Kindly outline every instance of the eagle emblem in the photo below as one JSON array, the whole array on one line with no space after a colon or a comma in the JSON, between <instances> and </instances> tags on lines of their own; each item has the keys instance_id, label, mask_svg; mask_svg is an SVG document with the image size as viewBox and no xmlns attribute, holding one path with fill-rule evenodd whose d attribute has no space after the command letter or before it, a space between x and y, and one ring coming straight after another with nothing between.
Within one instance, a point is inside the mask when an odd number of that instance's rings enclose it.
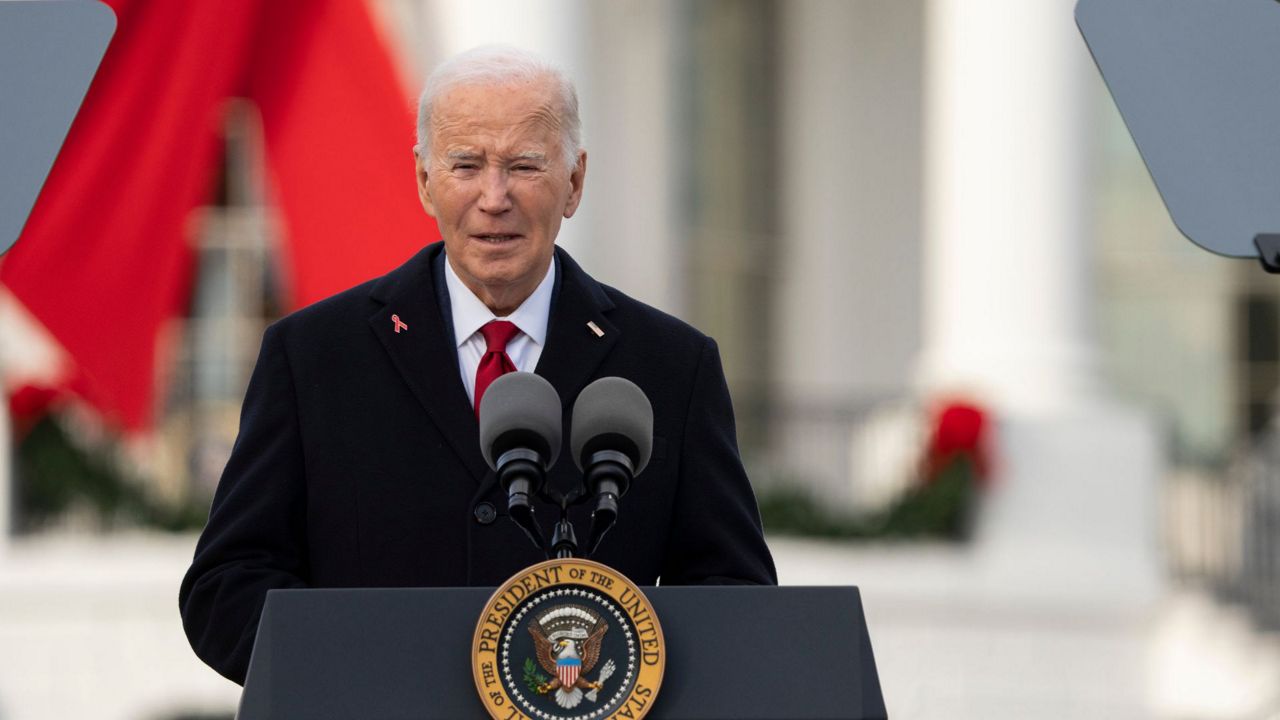
<instances>
[{"instance_id":1,"label":"eagle emblem","mask_svg":"<svg viewBox=\"0 0 1280 720\"><path fill-rule=\"evenodd\" d=\"M554 693L553 698L560 707L570 709L579 705L584 697L594 703L605 680L613 674L615 666L611 659L605 663L595 681L589 681L586 677L595 667L599 659L603 637L609 626L596 612L577 605L562 605L547 610L538 615L528 628L534 642L538 663L552 678L535 689L541 695Z\"/></svg>"}]
</instances>

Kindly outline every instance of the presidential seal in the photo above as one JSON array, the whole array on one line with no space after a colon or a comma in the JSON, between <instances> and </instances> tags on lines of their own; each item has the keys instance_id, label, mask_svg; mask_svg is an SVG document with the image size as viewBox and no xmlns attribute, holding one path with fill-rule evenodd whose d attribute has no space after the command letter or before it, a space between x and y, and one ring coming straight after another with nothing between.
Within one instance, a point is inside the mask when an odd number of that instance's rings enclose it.
<instances>
[{"instance_id":1,"label":"presidential seal","mask_svg":"<svg viewBox=\"0 0 1280 720\"><path fill-rule=\"evenodd\" d=\"M495 720L638 720L646 715L658 693L665 665L665 646L660 624L648 600L630 580L609 567L590 560L568 558L545 561L517 573L493 594L481 615L472 642L473 677L483 705Z\"/></svg>"}]
</instances>

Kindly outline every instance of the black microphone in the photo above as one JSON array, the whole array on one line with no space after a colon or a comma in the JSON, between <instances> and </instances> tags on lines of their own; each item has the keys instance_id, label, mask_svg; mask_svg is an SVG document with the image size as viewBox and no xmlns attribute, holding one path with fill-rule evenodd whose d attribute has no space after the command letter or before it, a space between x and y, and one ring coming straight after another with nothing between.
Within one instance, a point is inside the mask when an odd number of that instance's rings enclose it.
<instances>
[{"instance_id":1,"label":"black microphone","mask_svg":"<svg viewBox=\"0 0 1280 720\"><path fill-rule=\"evenodd\" d=\"M508 495L509 516L521 526L540 549L547 550L533 513L532 498L542 487L548 470L557 460L562 441L562 412L560 398L550 383L540 376L526 372L512 372L501 376L490 384L482 397L479 409L479 430L481 450L486 462L497 474L498 480Z\"/></svg>"},{"instance_id":2,"label":"black microphone","mask_svg":"<svg viewBox=\"0 0 1280 720\"><path fill-rule=\"evenodd\" d=\"M627 492L634 477L642 472L650 458L653 438L653 413L651 404L644 392L632 382L619 377L607 377L595 381L581 392L574 405L571 426L571 448L575 464L584 472L584 480L588 491L596 495L596 506L593 514L587 556L593 554L604 535L615 523L618 511L618 499Z\"/></svg>"}]
</instances>

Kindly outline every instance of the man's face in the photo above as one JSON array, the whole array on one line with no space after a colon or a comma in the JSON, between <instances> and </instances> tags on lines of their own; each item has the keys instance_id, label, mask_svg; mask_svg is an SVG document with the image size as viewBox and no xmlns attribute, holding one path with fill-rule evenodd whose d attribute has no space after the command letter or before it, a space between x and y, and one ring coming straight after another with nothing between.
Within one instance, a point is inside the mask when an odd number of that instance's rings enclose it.
<instances>
[{"instance_id":1,"label":"man's face","mask_svg":"<svg viewBox=\"0 0 1280 720\"><path fill-rule=\"evenodd\" d=\"M551 82L525 85L463 85L450 90L437 100L431 122L431 148L415 152L419 196L425 210L437 220L451 266L463 282L499 316L513 311L536 288L550 266L555 241L562 219L573 216L581 197L586 159L582 151L570 170L562 155L562 132Z\"/></svg>"}]
</instances>

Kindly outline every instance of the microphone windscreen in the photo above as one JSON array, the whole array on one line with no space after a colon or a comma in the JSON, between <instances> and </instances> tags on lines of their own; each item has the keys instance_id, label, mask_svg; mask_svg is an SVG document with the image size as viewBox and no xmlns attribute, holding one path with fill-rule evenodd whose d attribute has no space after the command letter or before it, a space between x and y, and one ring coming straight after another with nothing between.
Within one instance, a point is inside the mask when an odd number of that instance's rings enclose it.
<instances>
[{"instance_id":1,"label":"microphone windscreen","mask_svg":"<svg viewBox=\"0 0 1280 720\"><path fill-rule=\"evenodd\" d=\"M562 411L560 399L554 387L541 376L527 372L511 372L501 376L490 384L482 396L479 411L479 433L482 454L490 467L496 470L497 459L506 451L518 447L533 449L544 456L548 468L555 464L562 442Z\"/></svg>"},{"instance_id":2,"label":"microphone windscreen","mask_svg":"<svg viewBox=\"0 0 1280 720\"><path fill-rule=\"evenodd\" d=\"M634 467L634 474L638 475L649 462L653 441L653 413L651 403L643 391L631 381L618 377L607 377L596 380L581 392L574 405L571 423L571 448L575 464L582 469L591 454L603 450L615 450L628 455Z\"/></svg>"}]
</instances>

